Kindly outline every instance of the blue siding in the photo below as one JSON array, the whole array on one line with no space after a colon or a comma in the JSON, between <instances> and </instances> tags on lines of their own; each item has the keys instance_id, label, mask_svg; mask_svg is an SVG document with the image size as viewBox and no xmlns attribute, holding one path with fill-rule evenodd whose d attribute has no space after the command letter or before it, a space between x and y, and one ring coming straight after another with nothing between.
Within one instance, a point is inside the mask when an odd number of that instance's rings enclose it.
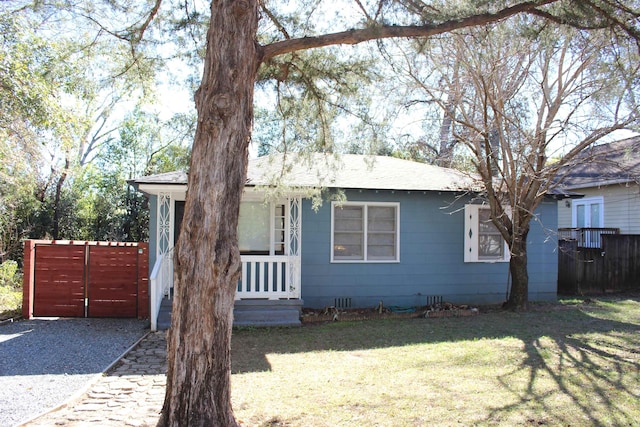
<instances>
[{"instance_id":1,"label":"blue siding","mask_svg":"<svg viewBox=\"0 0 640 427\"><path fill-rule=\"evenodd\" d=\"M549 200L542 203L536 211L536 216L531 223L531 230L527 239L529 284L529 296L531 300L555 300L557 295L558 258L557 247L557 231L558 225L557 202Z\"/></svg>"},{"instance_id":2,"label":"blue siding","mask_svg":"<svg viewBox=\"0 0 640 427\"><path fill-rule=\"evenodd\" d=\"M327 202L315 213L307 199L303 203L302 246L302 296L305 306L318 308L333 305L336 298L351 298L353 307L373 307L381 301L386 305L412 306L425 304L428 296L443 296L446 301L462 303L495 303L504 301L508 283L508 263L463 263L464 201L458 200L451 193L391 191L347 191L348 201L400 202L400 263L330 263L331 221L331 204ZM556 298L557 260L555 239L539 225L542 221L548 230L555 230L557 225L556 204L551 202L542 205L538 213L541 221L532 221L528 250L530 285L530 296L533 301Z\"/></svg>"}]
</instances>

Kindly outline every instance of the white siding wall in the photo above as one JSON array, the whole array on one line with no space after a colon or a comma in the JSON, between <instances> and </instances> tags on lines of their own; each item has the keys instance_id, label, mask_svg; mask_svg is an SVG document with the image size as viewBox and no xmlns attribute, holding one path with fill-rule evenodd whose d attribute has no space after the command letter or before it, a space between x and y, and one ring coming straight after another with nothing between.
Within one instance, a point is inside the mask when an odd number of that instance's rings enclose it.
<instances>
[{"instance_id":1,"label":"white siding wall","mask_svg":"<svg viewBox=\"0 0 640 427\"><path fill-rule=\"evenodd\" d=\"M603 196L604 200L604 227L610 228L619 228L622 234L640 234L640 186L637 184L630 184L629 186L621 185L613 185L604 187L579 190L573 190L587 197ZM566 207L566 200L558 201L558 228L566 228L572 226L572 217L571 200L569 200L569 207Z\"/></svg>"},{"instance_id":2,"label":"white siding wall","mask_svg":"<svg viewBox=\"0 0 640 427\"><path fill-rule=\"evenodd\" d=\"M558 228L568 228L572 226L572 199L566 199L558 201Z\"/></svg>"}]
</instances>

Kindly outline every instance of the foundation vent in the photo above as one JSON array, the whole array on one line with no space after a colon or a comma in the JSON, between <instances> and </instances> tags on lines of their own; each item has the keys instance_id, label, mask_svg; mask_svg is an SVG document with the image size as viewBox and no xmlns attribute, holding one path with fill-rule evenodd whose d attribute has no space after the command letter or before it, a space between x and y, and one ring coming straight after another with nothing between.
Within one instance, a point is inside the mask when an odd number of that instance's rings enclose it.
<instances>
[{"instance_id":1,"label":"foundation vent","mask_svg":"<svg viewBox=\"0 0 640 427\"><path fill-rule=\"evenodd\" d=\"M337 308L351 308L352 306L352 302L351 298L347 297L342 297L338 298L334 298L334 307Z\"/></svg>"},{"instance_id":2,"label":"foundation vent","mask_svg":"<svg viewBox=\"0 0 640 427\"><path fill-rule=\"evenodd\" d=\"M430 295L432 296L426 295L422 295L423 300L425 306L429 306L440 305L443 303L443 298L442 296L438 296Z\"/></svg>"}]
</instances>

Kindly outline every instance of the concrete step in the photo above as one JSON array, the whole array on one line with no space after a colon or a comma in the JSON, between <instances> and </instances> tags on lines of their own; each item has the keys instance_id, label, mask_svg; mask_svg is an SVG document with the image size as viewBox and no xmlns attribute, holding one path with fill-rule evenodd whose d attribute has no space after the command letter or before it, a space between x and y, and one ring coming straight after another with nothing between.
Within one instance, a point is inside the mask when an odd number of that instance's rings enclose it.
<instances>
[{"instance_id":1,"label":"concrete step","mask_svg":"<svg viewBox=\"0 0 640 427\"><path fill-rule=\"evenodd\" d=\"M167 330L171 326L172 308L172 301L166 297L162 300L159 312L157 322L157 326L158 330Z\"/></svg>"},{"instance_id":2,"label":"concrete step","mask_svg":"<svg viewBox=\"0 0 640 427\"><path fill-rule=\"evenodd\" d=\"M240 327L244 326L255 327L290 327L301 326L300 316L302 307L302 300L241 300L235 302L234 311L234 326Z\"/></svg>"},{"instance_id":3,"label":"concrete step","mask_svg":"<svg viewBox=\"0 0 640 427\"><path fill-rule=\"evenodd\" d=\"M234 310L234 327L288 327L301 326L300 313L298 310L290 309L288 310L258 310L254 311L242 310L238 311Z\"/></svg>"},{"instance_id":4,"label":"concrete step","mask_svg":"<svg viewBox=\"0 0 640 427\"><path fill-rule=\"evenodd\" d=\"M302 300L278 300L274 301L266 300L243 300L241 301L236 301L234 309L234 326L239 327L292 327L301 326L300 316L303 303ZM171 314L172 300L164 298L161 304L157 324L159 330L165 330L169 328L171 324Z\"/></svg>"}]
</instances>

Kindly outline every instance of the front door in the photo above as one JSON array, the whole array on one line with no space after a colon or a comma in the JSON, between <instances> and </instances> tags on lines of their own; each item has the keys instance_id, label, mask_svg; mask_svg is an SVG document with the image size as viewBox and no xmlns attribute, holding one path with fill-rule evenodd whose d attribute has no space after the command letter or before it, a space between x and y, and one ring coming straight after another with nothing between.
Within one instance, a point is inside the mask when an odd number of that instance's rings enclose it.
<instances>
[{"instance_id":1,"label":"front door","mask_svg":"<svg viewBox=\"0 0 640 427\"><path fill-rule=\"evenodd\" d=\"M174 241L173 243L175 248L180 232L182 220L184 215L185 203L184 201L175 201L174 212Z\"/></svg>"}]
</instances>

